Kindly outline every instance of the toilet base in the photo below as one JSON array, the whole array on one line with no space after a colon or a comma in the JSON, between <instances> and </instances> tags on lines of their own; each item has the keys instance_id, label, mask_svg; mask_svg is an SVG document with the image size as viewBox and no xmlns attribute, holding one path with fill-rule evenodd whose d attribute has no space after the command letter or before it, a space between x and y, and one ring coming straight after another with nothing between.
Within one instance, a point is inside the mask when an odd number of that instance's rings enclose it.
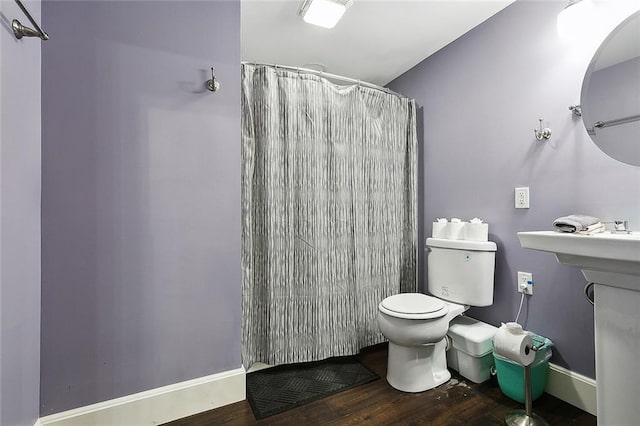
<instances>
[{"instance_id":1,"label":"toilet base","mask_svg":"<svg viewBox=\"0 0 640 426\"><path fill-rule=\"evenodd\" d=\"M389 342L387 374L387 381L394 388L404 392L421 392L434 388L450 380L451 375L446 366L446 342L444 338L439 343L416 346L402 346Z\"/></svg>"}]
</instances>

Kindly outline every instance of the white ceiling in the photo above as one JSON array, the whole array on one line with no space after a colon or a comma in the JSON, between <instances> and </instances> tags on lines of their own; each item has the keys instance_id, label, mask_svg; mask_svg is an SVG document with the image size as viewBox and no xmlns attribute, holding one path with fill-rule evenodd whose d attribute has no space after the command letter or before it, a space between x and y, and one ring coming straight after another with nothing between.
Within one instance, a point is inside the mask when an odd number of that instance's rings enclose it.
<instances>
[{"instance_id":1,"label":"white ceiling","mask_svg":"<svg viewBox=\"0 0 640 426\"><path fill-rule=\"evenodd\" d=\"M513 0L355 0L336 27L330 30L305 23L297 14L303 0L242 0L241 13L242 60L300 67L310 64L323 64L327 72L384 85L509 5Z\"/></svg>"}]
</instances>

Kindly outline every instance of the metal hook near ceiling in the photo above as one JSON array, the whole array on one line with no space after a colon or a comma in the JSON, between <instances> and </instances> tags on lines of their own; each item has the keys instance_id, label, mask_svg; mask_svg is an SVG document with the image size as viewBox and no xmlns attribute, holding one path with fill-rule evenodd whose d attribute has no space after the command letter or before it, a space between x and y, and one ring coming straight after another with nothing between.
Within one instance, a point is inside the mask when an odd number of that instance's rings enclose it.
<instances>
[{"instance_id":1,"label":"metal hook near ceiling","mask_svg":"<svg viewBox=\"0 0 640 426\"><path fill-rule=\"evenodd\" d=\"M215 76L215 67L211 67L211 73L212 77L211 79L206 81L206 86L209 91L215 92L220 88L220 84L217 80Z\"/></svg>"}]
</instances>

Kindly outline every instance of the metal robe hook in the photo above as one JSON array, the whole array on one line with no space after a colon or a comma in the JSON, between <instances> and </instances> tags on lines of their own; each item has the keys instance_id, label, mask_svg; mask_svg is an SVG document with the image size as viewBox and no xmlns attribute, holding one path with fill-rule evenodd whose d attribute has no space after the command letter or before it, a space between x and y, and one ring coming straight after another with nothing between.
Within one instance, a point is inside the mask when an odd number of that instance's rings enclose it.
<instances>
[{"instance_id":1,"label":"metal robe hook","mask_svg":"<svg viewBox=\"0 0 640 426\"><path fill-rule=\"evenodd\" d=\"M539 118L539 129L534 129L534 133L537 140L540 141L546 140L550 139L551 135L551 130L548 128L543 128L543 118Z\"/></svg>"},{"instance_id":2,"label":"metal robe hook","mask_svg":"<svg viewBox=\"0 0 640 426\"><path fill-rule=\"evenodd\" d=\"M215 76L215 67L211 67L211 73L212 77L211 79L206 81L206 86L209 91L216 92L220 87L220 85Z\"/></svg>"}]
</instances>

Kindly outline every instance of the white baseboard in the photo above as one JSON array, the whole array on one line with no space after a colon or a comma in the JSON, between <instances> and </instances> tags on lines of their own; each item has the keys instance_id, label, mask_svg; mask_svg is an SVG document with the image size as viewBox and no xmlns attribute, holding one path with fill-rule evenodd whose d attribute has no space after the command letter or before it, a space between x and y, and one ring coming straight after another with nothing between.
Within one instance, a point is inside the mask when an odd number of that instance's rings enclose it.
<instances>
[{"instance_id":1,"label":"white baseboard","mask_svg":"<svg viewBox=\"0 0 640 426\"><path fill-rule=\"evenodd\" d=\"M560 366L550 363L548 377L545 392L550 394L595 416L596 415L596 382L595 380L569 370Z\"/></svg>"},{"instance_id":2,"label":"white baseboard","mask_svg":"<svg viewBox=\"0 0 640 426\"><path fill-rule=\"evenodd\" d=\"M240 401L246 399L245 376L244 368L239 368L134 394L39 418L35 426L123 426L148 426L160 424Z\"/></svg>"},{"instance_id":3,"label":"white baseboard","mask_svg":"<svg viewBox=\"0 0 640 426\"><path fill-rule=\"evenodd\" d=\"M243 368L239 368L220 373L170 385L123 397L90 405L40 418L33 426L119 426L123 425L134 426L150 426L160 424L216 408L246 399L245 380L245 372ZM545 392L550 394L593 415L596 415L596 381L550 362L549 372Z\"/></svg>"}]
</instances>

